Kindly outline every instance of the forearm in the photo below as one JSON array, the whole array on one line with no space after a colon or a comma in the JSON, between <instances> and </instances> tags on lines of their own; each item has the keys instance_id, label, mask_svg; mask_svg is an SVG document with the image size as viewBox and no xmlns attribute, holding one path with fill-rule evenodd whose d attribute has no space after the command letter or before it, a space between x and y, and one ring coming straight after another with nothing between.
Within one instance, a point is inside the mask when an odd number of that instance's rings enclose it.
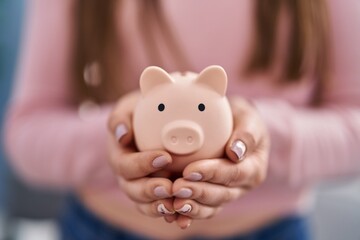
<instances>
[{"instance_id":1,"label":"forearm","mask_svg":"<svg viewBox=\"0 0 360 240\"><path fill-rule=\"evenodd\" d=\"M99 181L107 180L102 178L104 172L110 172L107 165L106 139L107 132L106 125L107 117L110 111L108 107L104 108L100 111L89 115L87 119L81 119L75 109L56 108L50 109L32 109L32 111L21 111L21 107L11 106L5 129L6 134L5 141L7 150L12 163L21 176L30 182L39 185L46 185L67 188L77 187Z\"/></svg>"},{"instance_id":2,"label":"forearm","mask_svg":"<svg viewBox=\"0 0 360 240\"><path fill-rule=\"evenodd\" d=\"M270 173L279 179L293 185L300 185L330 178L351 175L360 171L360 150L357 146L360 141L360 108L352 106L335 106L316 109L308 108L296 108L282 101L260 100L256 100L255 104L266 123L270 133L272 145L269 163L269 169Z\"/></svg>"}]
</instances>

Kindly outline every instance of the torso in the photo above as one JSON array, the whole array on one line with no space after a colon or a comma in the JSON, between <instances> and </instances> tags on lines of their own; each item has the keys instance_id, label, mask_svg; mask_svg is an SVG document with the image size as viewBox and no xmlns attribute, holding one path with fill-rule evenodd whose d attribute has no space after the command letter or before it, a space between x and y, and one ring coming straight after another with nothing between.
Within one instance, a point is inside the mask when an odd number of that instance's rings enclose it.
<instances>
[{"instance_id":1,"label":"torso","mask_svg":"<svg viewBox=\"0 0 360 240\"><path fill-rule=\"evenodd\" d=\"M200 71L208 65L217 64L223 66L228 73L230 88L227 94L239 94L249 98L262 96L266 98L279 97L286 99L296 105L304 105L308 101L311 85L307 80L300 86L288 86L280 89L272 84L271 78L275 79L276 75L255 76L253 81L245 81L239 73L240 68L244 63L249 53L252 33L252 23L253 1L247 0L242 1L234 0L229 1L205 0L192 1L188 0L176 0L174 1L163 1L166 14L171 24L175 26L179 41L194 67L194 71ZM260 211L249 210L229 211L208 220L194 221L191 227L185 231L180 229L174 224L168 224L162 218L156 219L145 216L138 212L133 203L124 196L120 199L111 194L89 188L82 188L78 193L84 204L94 213L111 224L159 239L180 239L191 235L225 236L243 233L253 230L273 221L290 212L292 207L296 207L303 195L303 191L297 190L287 199L290 203L288 208L279 203L281 195L278 200L270 201L271 207L265 207ZM126 16L128 25L124 28L129 37L125 43L132 52L128 62L133 63L133 70L128 86L129 90L137 87L138 79L134 76L140 76L141 71L148 65L136 28L136 17L127 11ZM136 7L135 1L126 1L128 11L134 11ZM175 66L164 66L167 71L176 71ZM240 202L233 206L243 209ZM253 201L251 196L245 205ZM259 198L255 194L253 198ZM264 202L264 198L259 200Z\"/></svg>"}]
</instances>

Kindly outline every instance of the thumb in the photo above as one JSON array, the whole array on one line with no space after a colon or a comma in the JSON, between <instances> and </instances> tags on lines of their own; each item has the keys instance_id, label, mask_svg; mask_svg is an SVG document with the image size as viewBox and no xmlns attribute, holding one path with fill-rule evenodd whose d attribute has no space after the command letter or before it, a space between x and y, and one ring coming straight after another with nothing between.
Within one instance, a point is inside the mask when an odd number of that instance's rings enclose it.
<instances>
[{"instance_id":1,"label":"thumb","mask_svg":"<svg viewBox=\"0 0 360 240\"><path fill-rule=\"evenodd\" d=\"M256 150L256 147L263 137L264 133L264 125L256 111L252 106L243 100L232 102L232 110L234 114L234 129L232 134L226 146L225 151L229 159L235 162L241 161L247 156Z\"/></svg>"},{"instance_id":2,"label":"thumb","mask_svg":"<svg viewBox=\"0 0 360 240\"><path fill-rule=\"evenodd\" d=\"M108 129L115 139L115 140L125 146L132 143L133 137L132 115L133 111L138 98L138 94L132 93L125 96L118 101L110 116L108 120Z\"/></svg>"},{"instance_id":3,"label":"thumb","mask_svg":"<svg viewBox=\"0 0 360 240\"><path fill-rule=\"evenodd\" d=\"M253 136L248 132L244 129L239 127L236 127L233 132L226 146L226 154L228 158L235 162L240 162L255 149L255 141Z\"/></svg>"}]
</instances>

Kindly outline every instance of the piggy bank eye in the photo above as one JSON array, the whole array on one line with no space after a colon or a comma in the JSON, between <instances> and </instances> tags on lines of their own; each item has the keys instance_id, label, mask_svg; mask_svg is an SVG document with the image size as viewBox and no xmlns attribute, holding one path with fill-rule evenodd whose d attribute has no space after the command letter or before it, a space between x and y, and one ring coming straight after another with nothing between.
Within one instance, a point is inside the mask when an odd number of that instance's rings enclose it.
<instances>
[{"instance_id":1,"label":"piggy bank eye","mask_svg":"<svg viewBox=\"0 0 360 240\"><path fill-rule=\"evenodd\" d=\"M161 112L164 111L165 107L166 106L162 103L161 102L158 106L158 110Z\"/></svg>"},{"instance_id":2,"label":"piggy bank eye","mask_svg":"<svg viewBox=\"0 0 360 240\"><path fill-rule=\"evenodd\" d=\"M198 106L199 111L204 111L205 109L205 105L202 103L201 102Z\"/></svg>"}]
</instances>

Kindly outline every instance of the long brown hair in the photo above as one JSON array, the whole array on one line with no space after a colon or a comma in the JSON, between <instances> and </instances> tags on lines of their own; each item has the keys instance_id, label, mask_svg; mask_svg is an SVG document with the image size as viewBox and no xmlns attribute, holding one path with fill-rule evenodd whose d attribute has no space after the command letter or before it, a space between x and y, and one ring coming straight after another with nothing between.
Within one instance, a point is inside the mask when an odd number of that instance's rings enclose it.
<instances>
[{"instance_id":1,"label":"long brown hair","mask_svg":"<svg viewBox=\"0 0 360 240\"><path fill-rule=\"evenodd\" d=\"M125 71L129 71L129 69L125 69L124 63L126 62L124 54L120 54L126 51L122 41L122 32L118 30L116 23L116 10L123 8L119 5L125 4L123 0L108 0L104 1L96 0L78 0L75 9L75 35L73 72L74 80L74 100L77 104L83 100L89 99L96 102L106 102L115 100L120 97L123 92L122 82L119 80ZM139 11L137 15L140 23L138 27L142 35L143 41L148 58L152 63L161 66L163 65L162 57L158 54L160 47L168 47L175 57L173 60L179 67L180 72L188 69L190 65L181 50L170 27L165 19L159 0L139 0L135 3L139 5ZM95 84L95 87L84 80L84 70L90 67L95 71L97 77L101 78L101 84ZM165 40L166 46L160 46L155 37L159 33Z\"/></svg>"},{"instance_id":2,"label":"long brown hair","mask_svg":"<svg viewBox=\"0 0 360 240\"><path fill-rule=\"evenodd\" d=\"M329 32L329 23L327 7L325 0L273 0L269 1L261 0L256 0L255 26L256 36L252 54L250 57L248 66L246 66L246 72L251 73L268 70L273 62L275 47L278 22L281 9L285 7L289 12L292 19L290 19L291 25L290 41L289 48L287 52L287 60L283 69L283 76L281 80L284 82L295 82L300 80L304 73L306 61L311 58L312 67L314 76L317 81L311 104L315 105L319 105L323 97L323 93L329 82L330 55L329 52L330 45Z\"/></svg>"},{"instance_id":3,"label":"long brown hair","mask_svg":"<svg viewBox=\"0 0 360 240\"><path fill-rule=\"evenodd\" d=\"M312 103L316 105L321 103L323 91L328 81L329 63L329 24L325 0L256 0L255 17L255 44L246 69L247 74L268 70L271 66L274 55L274 48L276 41L276 31L280 9L286 7L292 16L291 23L291 34L286 66L284 66L283 82L290 82L299 81L304 73L304 62L310 55L313 59L314 75L317 81ZM121 95L121 83L117 80L124 70L120 67L124 61L120 53L124 50L121 40L121 32L116 31L115 20L115 12L117 4L123 4L121 0L78 0L75 15L75 29L76 35L74 49L74 88L77 102L88 98L98 102L113 101ZM139 27L146 41L144 41L148 56L155 62L161 65L161 57L158 53L159 46L156 41L154 32L160 33L178 61L179 70L186 70L190 67L166 21L159 0L137 0L141 7L139 16L143 18ZM83 74L86 67L93 62L97 63L101 73L101 85L92 87L85 83Z\"/></svg>"},{"instance_id":4,"label":"long brown hair","mask_svg":"<svg viewBox=\"0 0 360 240\"><path fill-rule=\"evenodd\" d=\"M75 8L75 33L74 56L73 73L74 71L74 91L75 101L80 101L91 97L95 101L106 101L105 97L107 92L109 96L114 95L114 92L117 87L113 85L112 87L109 85L118 83L112 77L111 70L116 69L114 65L115 61L113 61L116 56L112 53L121 48L122 43L120 42L121 38L117 39L115 33L115 25L114 12L116 8L117 0L108 0L104 1L94 0L77 0L77 4ZM97 66L97 70L101 69L101 75L102 83L95 87L88 84L84 81L84 70L96 61Z\"/></svg>"}]
</instances>

